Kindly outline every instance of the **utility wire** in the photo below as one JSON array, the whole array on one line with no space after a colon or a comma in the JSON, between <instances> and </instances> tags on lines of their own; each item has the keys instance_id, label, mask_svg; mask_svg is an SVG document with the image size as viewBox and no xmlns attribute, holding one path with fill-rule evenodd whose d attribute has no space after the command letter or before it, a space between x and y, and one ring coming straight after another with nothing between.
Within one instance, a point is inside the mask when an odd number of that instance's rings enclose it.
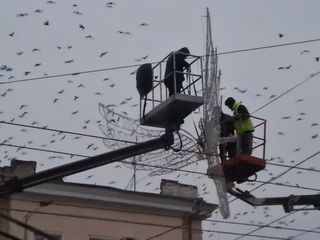
<instances>
[{"instance_id":1,"label":"utility wire","mask_svg":"<svg viewBox=\"0 0 320 240\"><path fill-rule=\"evenodd\" d=\"M16 148L23 149L27 149L37 151L47 152L60 154L79 157L88 158L93 157L91 156L83 155L64 152L37 148L31 147L8 144L2 143L0 146L14 147ZM174 168L161 166L154 165L141 163L135 163L136 165L154 168L169 170L188 173L196 174L206 176L208 176L208 174L203 172L192 171L188 170L183 170L178 168ZM249 191L253 191L257 189L266 184L276 185L279 186L290 187L300 189L305 189L317 191L320 191L320 189L309 188L300 186L291 185L280 183L271 183L271 180L265 182L259 181L255 181L261 183L263 183L252 190ZM119 162L130 164L131 164L131 162L123 160ZM229 203L237 199L236 197L235 199L230 201ZM311 157L307 158L310 159L310 158ZM291 169L293 169L292 166Z\"/></svg>"},{"instance_id":2,"label":"utility wire","mask_svg":"<svg viewBox=\"0 0 320 240\"><path fill-rule=\"evenodd\" d=\"M320 154L320 151L318 151L316 152L303 160L299 162L293 166L289 167L290 168L286 170L275 177L273 177L268 181L263 183L255 188L251 190L250 191L250 192L255 190L259 188L268 183L270 183L275 180L281 177L287 173L295 167L303 163Z\"/></svg>"},{"instance_id":3,"label":"utility wire","mask_svg":"<svg viewBox=\"0 0 320 240\"><path fill-rule=\"evenodd\" d=\"M309 74L311 75L305 79L292 87L281 94L265 104L254 111L251 113L255 113L263 108L267 106L273 102L277 100L290 92L301 85L305 83L316 76L319 75L320 71L317 72L313 74Z\"/></svg>"},{"instance_id":4,"label":"utility wire","mask_svg":"<svg viewBox=\"0 0 320 240\"><path fill-rule=\"evenodd\" d=\"M166 233L160 234L160 233L151 237L147 238L148 239L152 239L176 229L190 229L181 225L177 225L175 226L163 224L156 224L148 222L140 222L128 220L115 219L111 218L100 217L86 216L77 215L73 214L69 214L37 211L39 212L33 212L34 214L45 215L62 217L66 217L91 220L111 222L124 223L129 224L140 225L150 227L155 227L170 228L164 232ZM214 233L225 234L241 236L247 236L264 238L273 239L287 240L287 238L278 237L274 237L263 235L248 234L237 232L230 232L213 230L205 229L191 228L190 230L193 232L201 232ZM11 208L10 210L12 211L23 212L29 212L28 210L22 209L15 209Z\"/></svg>"},{"instance_id":5,"label":"utility wire","mask_svg":"<svg viewBox=\"0 0 320 240\"><path fill-rule=\"evenodd\" d=\"M128 68L137 67L141 66L141 64L135 64L131 65L128 65L112 67L90 70L75 72L71 73L57 74L55 75L38 77L23 79L8 81L0 82L0 86L2 84L8 84L12 83L25 82L39 80L46 79L63 77L68 76L74 76L82 74L86 74L99 72L115 70ZM269 45L265 46L257 47L243 49L235 50L228 51L217 53L217 55L225 55L238 53L245 52L254 51L273 48L288 46L293 45L303 44L320 41L320 37L316 39L312 39L300 41L291 42L280 44ZM159 62L151 62L151 64L156 64ZM207 55L203 55L199 57L204 57Z\"/></svg>"},{"instance_id":6,"label":"utility wire","mask_svg":"<svg viewBox=\"0 0 320 240\"><path fill-rule=\"evenodd\" d=\"M279 218L270 222L267 224L257 228L253 230L242 236L238 237L235 239L233 240L238 240L246 236L251 236L251 234L261 229L262 228L263 228L272 224L290 216L296 213L297 212L293 212L286 214L286 215ZM309 206L305 206L303 209L307 208ZM286 239L288 239L287 237Z\"/></svg>"},{"instance_id":7,"label":"utility wire","mask_svg":"<svg viewBox=\"0 0 320 240\"><path fill-rule=\"evenodd\" d=\"M73 135L89 137L104 140L110 140L119 142L128 143L137 144L137 142L112 138L105 137L94 135L81 133L77 132L73 132L64 130L51 128L45 127L38 127L36 126L23 124L10 122L2 121L0 121L0 124L3 124L17 126L21 127L30 128L41 130L51 131L60 133L64 133Z\"/></svg>"},{"instance_id":8,"label":"utility wire","mask_svg":"<svg viewBox=\"0 0 320 240\"><path fill-rule=\"evenodd\" d=\"M205 222L216 223L227 224L244 226L261 227L277 229L284 230L296 231L303 232L307 232L320 234L320 231L316 231L316 229L320 229L318 227L310 230L304 229L294 228L279 226L272 226L268 225L268 226L262 224L258 224L239 222L228 221L218 220L205 220L207 219L201 221Z\"/></svg>"},{"instance_id":9,"label":"utility wire","mask_svg":"<svg viewBox=\"0 0 320 240\"><path fill-rule=\"evenodd\" d=\"M291 239L295 239L295 238L303 235L307 233L314 233L314 230L319 229L320 227L316 227L310 230L307 230L302 233L292 236Z\"/></svg>"},{"instance_id":10,"label":"utility wire","mask_svg":"<svg viewBox=\"0 0 320 240\"><path fill-rule=\"evenodd\" d=\"M238 53L243 52L253 51L267 49L281 47L294 45L303 44L307 43L316 42L320 41L320 38L315 39L305 40L301 41L291 42L280 44L270 45L258 47L244 49L229 51L218 53L216 54L218 55L222 55Z\"/></svg>"},{"instance_id":11,"label":"utility wire","mask_svg":"<svg viewBox=\"0 0 320 240\"><path fill-rule=\"evenodd\" d=\"M45 127L38 127L36 126L17 123L8 122L4 121L0 121L0 124L4 124L16 126L21 127L30 128L47 131L51 131L60 133L64 133L74 135L87 137L105 140L134 144L137 144L137 142L130 141L126 140L107 137L104 137L90 134L86 134L77 132L73 132L60 129L57 129ZM213 154L200 151L193 151L185 149L180 150L184 152L196 154L200 154L212 156L218 156L218 154ZM294 168L298 170L302 170L318 172L320 173L320 170L315 169L311 168L307 168L295 166ZM290 168L293 167L289 165L266 162L267 165ZM87 157L85 156L79 155L82 157ZM38 150L36 149L30 149L33 150ZM21 146L21 148L25 148L23 147Z\"/></svg>"}]
</instances>

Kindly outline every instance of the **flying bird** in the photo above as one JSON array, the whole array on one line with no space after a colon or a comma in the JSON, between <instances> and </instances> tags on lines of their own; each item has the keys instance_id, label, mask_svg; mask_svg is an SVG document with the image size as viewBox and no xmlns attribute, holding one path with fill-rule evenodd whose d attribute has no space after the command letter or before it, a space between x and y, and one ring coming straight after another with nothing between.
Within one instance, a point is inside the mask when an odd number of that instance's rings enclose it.
<instances>
[{"instance_id":1,"label":"flying bird","mask_svg":"<svg viewBox=\"0 0 320 240\"><path fill-rule=\"evenodd\" d=\"M15 16L19 17L24 17L28 16L28 13L20 13Z\"/></svg>"},{"instance_id":2,"label":"flying bird","mask_svg":"<svg viewBox=\"0 0 320 240\"><path fill-rule=\"evenodd\" d=\"M109 53L106 51L104 52L103 52L98 56L101 57L102 57L106 55L107 54Z\"/></svg>"},{"instance_id":3,"label":"flying bird","mask_svg":"<svg viewBox=\"0 0 320 240\"><path fill-rule=\"evenodd\" d=\"M72 59L70 60L63 61L65 62L63 63L69 64L75 61Z\"/></svg>"},{"instance_id":4,"label":"flying bird","mask_svg":"<svg viewBox=\"0 0 320 240\"><path fill-rule=\"evenodd\" d=\"M283 38L281 37L285 36L281 33L278 34L279 38Z\"/></svg>"},{"instance_id":5,"label":"flying bird","mask_svg":"<svg viewBox=\"0 0 320 240\"><path fill-rule=\"evenodd\" d=\"M289 70L292 66L293 65L289 65L287 66L282 66L277 69L279 70Z\"/></svg>"},{"instance_id":6,"label":"flying bird","mask_svg":"<svg viewBox=\"0 0 320 240\"><path fill-rule=\"evenodd\" d=\"M92 35L88 35L84 37L90 39L94 40L93 36Z\"/></svg>"},{"instance_id":7,"label":"flying bird","mask_svg":"<svg viewBox=\"0 0 320 240\"><path fill-rule=\"evenodd\" d=\"M131 35L131 33L127 31L116 31L119 33L125 35Z\"/></svg>"},{"instance_id":8,"label":"flying bird","mask_svg":"<svg viewBox=\"0 0 320 240\"><path fill-rule=\"evenodd\" d=\"M87 147L87 149L91 149L89 148L93 147L94 144L92 143L93 144L89 144Z\"/></svg>"},{"instance_id":9,"label":"flying bird","mask_svg":"<svg viewBox=\"0 0 320 240\"><path fill-rule=\"evenodd\" d=\"M301 55L306 53L310 53L310 51L308 50L304 50L300 52Z\"/></svg>"},{"instance_id":10,"label":"flying bird","mask_svg":"<svg viewBox=\"0 0 320 240\"><path fill-rule=\"evenodd\" d=\"M42 13L44 11L40 9L37 9L33 11L36 13Z\"/></svg>"},{"instance_id":11,"label":"flying bird","mask_svg":"<svg viewBox=\"0 0 320 240\"><path fill-rule=\"evenodd\" d=\"M79 24L79 28L82 30L86 29L85 28L82 24Z\"/></svg>"},{"instance_id":12,"label":"flying bird","mask_svg":"<svg viewBox=\"0 0 320 240\"><path fill-rule=\"evenodd\" d=\"M236 87L232 90L236 90L241 93L244 93L248 90L246 89L243 90L237 87Z\"/></svg>"},{"instance_id":13,"label":"flying bird","mask_svg":"<svg viewBox=\"0 0 320 240\"><path fill-rule=\"evenodd\" d=\"M138 25L140 26L148 26L148 24L144 22L140 24Z\"/></svg>"},{"instance_id":14,"label":"flying bird","mask_svg":"<svg viewBox=\"0 0 320 240\"><path fill-rule=\"evenodd\" d=\"M49 20L48 20L43 23L45 26L49 26Z\"/></svg>"},{"instance_id":15,"label":"flying bird","mask_svg":"<svg viewBox=\"0 0 320 240\"><path fill-rule=\"evenodd\" d=\"M112 8L115 4L114 2L107 2L106 5L106 7Z\"/></svg>"},{"instance_id":16,"label":"flying bird","mask_svg":"<svg viewBox=\"0 0 320 240\"><path fill-rule=\"evenodd\" d=\"M74 14L78 15L82 15L84 14L78 11L73 11Z\"/></svg>"}]
</instances>

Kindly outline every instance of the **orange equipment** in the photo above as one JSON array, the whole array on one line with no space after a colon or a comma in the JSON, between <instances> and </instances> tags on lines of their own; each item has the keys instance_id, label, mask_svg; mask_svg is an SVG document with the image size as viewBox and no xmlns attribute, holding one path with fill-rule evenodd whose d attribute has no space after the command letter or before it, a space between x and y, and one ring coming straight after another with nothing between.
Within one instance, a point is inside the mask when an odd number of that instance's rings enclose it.
<instances>
[{"instance_id":1,"label":"orange equipment","mask_svg":"<svg viewBox=\"0 0 320 240\"><path fill-rule=\"evenodd\" d=\"M225 176L228 181L236 182L238 183L242 183L249 180L248 179L249 177L254 175L259 171L264 169L266 165L266 161L263 159L248 155L244 154L237 154L237 155L230 159L222 162L221 165Z\"/></svg>"}]
</instances>

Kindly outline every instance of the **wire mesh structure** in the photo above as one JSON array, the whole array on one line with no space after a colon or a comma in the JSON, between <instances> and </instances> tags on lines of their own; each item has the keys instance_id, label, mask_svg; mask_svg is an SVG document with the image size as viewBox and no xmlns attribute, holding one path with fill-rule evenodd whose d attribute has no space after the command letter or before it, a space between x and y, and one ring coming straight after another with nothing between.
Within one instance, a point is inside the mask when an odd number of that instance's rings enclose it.
<instances>
[{"instance_id":1,"label":"wire mesh structure","mask_svg":"<svg viewBox=\"0 0 320 240\"><path fill-rule=\"evenodd\" d=\"M217 52L213 45L211 29L211 23L209 10L207 7L207 18L206 41L206 52L204 72L204 101L203 118L200 123L200 127L202 131L203 145L203 151L208 154L206 156L209 168L219 164L218 151L218 143L220 135L220 123L221 103L219 95L221 73L218 69L217 64L218 61ZM222 168L215 168L217 172L214 172L212 178L216 187L219 200L220 211L223 218L228 218L230 215L225 179Z\"/></svg>"},{"instance_id":2,"label":"wire mesh structure","mask_svg":"<svg viewBox=\"0 0 320 240\"><path fill-rule=\"evenodd\" d=\"M187 148L188 152L182 151L177 152L173 151L158 150L138 156L130 160L133 164L125 164L131 168L136 167L137 170L150 170L150 176L166 174L198 161L199 157L197 153L199 150L196 140L191 134L184 130L180 130L180 140L178 135L175 135L175 143L173 146L174 149L180 148L182 143L183 150ZM141 127L139 121L122 115L115 112L110 108L100 103L99 106L99 110L105 121L105 124L101 124L99 125L102 132L105 136L117 139L125 139L129 142L140 142L152 139L164 134L164 130L149 129L145 127ZM106 146L111 149L118 149L129 145L130 143L109 140L105 139L103 141ZM150 165L162 167L167 167L172 169L149 167L145 165Z\"/></svg>"}]
</instances>

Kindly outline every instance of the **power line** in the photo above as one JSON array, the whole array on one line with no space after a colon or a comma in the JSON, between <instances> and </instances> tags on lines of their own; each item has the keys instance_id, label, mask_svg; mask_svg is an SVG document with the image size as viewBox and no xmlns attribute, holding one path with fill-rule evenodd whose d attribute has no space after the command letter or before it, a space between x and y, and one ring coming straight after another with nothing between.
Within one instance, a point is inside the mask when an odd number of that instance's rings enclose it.
<instances>
[{"instance_id":1,"label":"power line","mask_svg":"<svg viewBox=\"0 0 320 240\"><path fill-rule=\"evenodd\" d=\"M264 183L263 183L255 188L251 190L250 191L250 192L255 190L270 182L271 182L281 177L287 173L295 167L303 163L320 154L320 151L318 151L316 152L303 160L293 166L289 167L290 168L281 173L277 176L272 178L268 181Z\"/></svg>"},{"instance_id":2,"label":"power line","mask_svg":"<svg viewBox=\"0 0 320 240\"><path fill-rule=\"evenodd\" d=\"M311 233L315 233L320 234L320 231L316 231L314 230L318 229L320 228L315 228L310 230L295 228L285 227L281 226L272 226L268 225L268 226L260 224L247 223L239 222L226 221L220 220L214 220L210 219L212 220L203 220L203 222L209 222L227 224L237 225L244 226L261 227L277 229L284 230L296 231L305 232L307 231Z\"/></svg>"},{"instance_id":3,"label":"power line","mask_svg":"<svg viewBox=\"0 0 320 240\"><path fill-rule=\"evenodd\" d=\"M115 70L128 68L137 67L141 66L141 64L135 64L131 65L128 65L112 67L90 70L76 72L70 73L59 74L47 76L38 77L8 81L0 82L0 84L6 84L22 82L34 81L39 80L69 76L74 76L82 74L86 74L99 72ZM217 53L217 55L225 55L238 53L245 52L254 51L273 48L282 47L286 46L303 44L320 41L320 37L316 39L312 39L300 41L291 42L287 43L270 45L258 47L248 48L244 49L234 50ZM149 62L152 64L156 64L159 62ZM201 55L200 57L205 57L205 55Z\"/></svg>"},{"instance_id":4,"label":"power line","mask_svg":"<svg viewBox=\"0 0 320 240\"><path fill-rule=\"evenodd\" d=\"M276 183L270 183L274 180L280 177L281 177L288 172L293 169L294 169L294 167L299 165L312 158L319 154L320 154L320 151L317 152L311 155L305 159L301 161L294 166L290 167L290 169L285 171L284 172L280 174L276 177L271 178L269 181L263 182L258 186L250 190L249 192L252 192L267 184L272 184L274 185ZM238 198L235 197L235 198L229 201L228 203L230 203L238 199ZM282 186L288 186L285 184L277 184L275 185ZM301 187L299 186L295 186L291 185L291 186L296 188L298 189ZM319 191L319 189L310 189L312 190ZM309 188L308 190L310 190Z\"/></svg>"},{"instance_id":5,"label":"power line","mask_svg":"<svg viewBox=\"0 0 320 240\"><path fill-rule=\"evenodd\" d=\"M50 150L31 147L8 144L2 143L0 146L14 147L16 148L23 149L27 149L37 151L38 151L61 154L65 155L81 157L85 158L89 158L93 156L91 156L83 155L70 153L59 151ZM208 174L203 172L192 171L188 170L183 170L178 168L174 168L155 165L140 163L135 163L136 165L167 170L177 171L182 172L196 174L201 175L208 176ZM305 189L317 191L320 191L320 189L309 188L300 186L291 185L279 183L272 183L271 180L265 182L259 181L254 181L257 182L262 183L262 184L250 191L253 191L257 189L266 184L276 185L279 186L290 187L300 189ZM130 164L131 164L131 162L123 160L119 162ZM236 198L233 200L231 200L231 202L235 200L238 199Z\"/></svg>"},{"instance_id":6,"label":"power line","mask_svg":"<svg viewBox=\"0 0 320 240\"><path fill-rule=\"evenodd\" d=\"M39 80L54 78L56 78L68 76L74 76L82 74L86 74L99 72L115 70L129 68L134 67L138 67L142 64L133 64L135 65L131 65L112 67L99 69L83 71L76 72L70 73L59 74L48 76L37 77L24 79L15 80L3 82L0 82L0 84L8 84L12 83L25 82ZM155 61L153 64L156 63Z\"/></svg>"},{"instance_id":7,"label":"power line","mask_svg":"<svg viewBox=\"0 0 320 240\"><path fill-rule=\"evenodd\" d=\"M252 51L267 49L281 47L293 45L303 44L307 43L316 42L320 41L320 38L316 38L318 39L314 39L299 41L286 43L280 44L270 45L259 47L250 48L238 50L229 51L218 53L216 54L219 55L223 55L236 53Z\"/></svg>"},{"instance_id":8,"label":"power line","mask_svg":"<svg viewBox=\"0 0 320 240\"><path fill-rule=\"evenodd\" d=\"M74 135L87 137L99 139L103 140L107 140L126 143L135 144L137 144L137 142L107 137L104 137L90 134L86 134L77 132L73 132L60 129L57 129L45 127L38 127L36 126L17 123L8 122L4 121L0 121L0 123L10 125L21 127L37 129L38 130L51 131L60 133L64 133ZM190 153L207 155L212 156L218 156L218 154L212 154L204 152L198 151L193 151L185 149L183 149L180 151ZM320 173L320 170L315 169L311 168L307 168L295 166L294 168L298 170L301 170L312 171ZM290 168L293 166L287 165L274 163L266 162L267 165ZM26 146L22 146L19 148L23 148ZM82 157L86 157L88 156L84 156L80 155ZM38 150L36 149L30 149L33 150Z\"/></svg>"},{"instance_id":9,"label":"power line","mask_svg":"<svg viewBox=\"0 0 320 240\"><path fill-rule=\"evenodd\" d=\"M281 220L282 219L287 218L287 217L292 215L296 213L297 212L292 212L290 213L289 213L284 216L272 221L267 224L257 228L253 230L242 236L238 237L235 239L233 240L238 240L246 236L251 236L251 234L261 229L262 228L270 225ZM304 209L308 207L307 205L306 207L302 208ZM288 239L287 237L286 239Z\"/></svg>"},{"instance_id":10,"label":"power line","mask_svg":"<svg viewBox=\"0 0 320 240\"><path fill-rule=\"evenodd\" d=\"M52 131L52 132L65 133L73 135L89 137L104 140L109 140L126 143L137 144L137 142L112 138L105 137L94 135L81 133L77 132L73 132L64 130L51 128L45 127L38 127L36 126L23 124L10 122L2 121L0 121L0 124L3 124L16 126L30 128L41 130Z\"/></svg>"},{"instance_id":11,"label":"power line","mask_svg":"<svg viewBox=\"0 0 320 240\"><path fill-rule=\"evenodd\" d=\"M293 239L297 237L301 236L307 233L313 233L315 229L319 229L320 227L317 227L310 230L307 230L302 233L292 236L291 240L292 239Z\"/></svg>"},{"instance_id":12,"label":"power line","mask_svg":"<svg viewBox=\"0 0 320 240\"><path fill-rule=\"evenodd\" d=\"M255 235L251 234L255 231L242 235L241 236L241 237L246 236L257 236L258 238L258 235ZM304 160L303 161L303 162L309 159L312 157L314 157L316 154L313 155ZM257 230L261 228L261 226L257 229ZM230 233L230 232L227 234L232 234L234 233ZM282 175L284 174L280 175L280 176L284 176ZM219 233L223 233L225 232L221 232ZM301 164L302 162L298 163ZM154 166L157 167L159 166ZM270 222L269 225L271 224ZM305 230L308 231L310 230ZM179 169L178 171L180 171ZM264 182L263 184L265 184ZM237 239L239 239L238 237ZM175 227L176 229L176 226Z\"/></svg>"},{"instance_id":13,"label":"power line","mask_svg":"<svg viewBox=\"0 0 320 240\"><path fill-rule=\"evenodd\" d=\"M62 217L66 217L82 219L93 220L112 222L124 223L129 224L139 225L151 227L155 227L170 228L164 232L154 235L148 238L149 239L153 239L157 237L165 234L176 229L189 229L188 227L183 226L183 224L174 226L173 225L161 224L156 224L148 222L140 222L128 220L124 220L109 218L102 217L84 216L72 214L55 213L51 212L43 212L38 211L34 212L31 212L34 214L45 215ZM200 232L215 233L232 235L243 236L248 236L264 238L272 239L287 240L287 238L278 237L274 237L263 235L247 234L239 232L230 232L206 229L190 228L191 232ZM30 211L23 209L15 209L11 208L10 210L12 211L23 212L30 212Z\"/></svg>"},{"instance_id":14,"label":"power line","mask_svg":"<svg viewBox=\"0 0 320 240\"><path fill-rule=\"evenodd\" d=\"M278 96L268 102L251 113L255 113L268 105L282 97L290 92L301 85L305 83L316 76L320 73L320 71L317 72L313 74L310 74L310 76L302 81L295 85Z\"/></svg>"}]
</instances>

